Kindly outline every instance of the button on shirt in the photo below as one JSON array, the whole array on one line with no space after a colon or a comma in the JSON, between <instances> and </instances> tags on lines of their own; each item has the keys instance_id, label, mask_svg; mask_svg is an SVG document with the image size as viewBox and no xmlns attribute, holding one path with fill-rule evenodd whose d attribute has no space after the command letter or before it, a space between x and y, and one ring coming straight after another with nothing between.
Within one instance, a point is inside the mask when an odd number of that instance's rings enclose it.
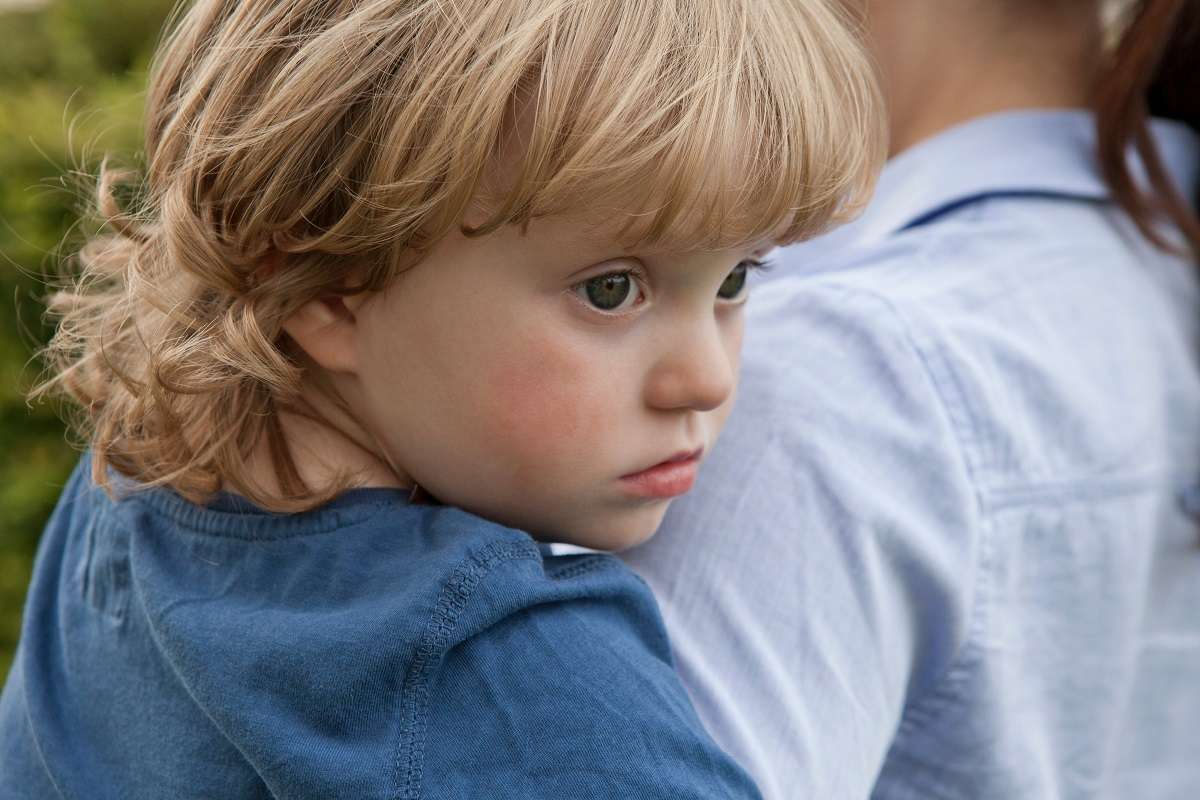
<instances>
[{"instance_id":1,"label":"button on shirt","mask_svg":"<svg viewBox=\"0 0 1200 800\"><path fill-rule=\"evenodd\" d=\"M1200 425L1200 296L1193 264L1150 247L1110 198L1094 162L1094 118L1081 110L1012 112L971 120L893 158L866 214L845 229L777 253L778 268L750 300L740 399L693 492L674 503L658 536L624 557L648 580L660 601L682 675L709 730L753 773L771 800L915 799L1200 798ZM1172 176L1193 197L1200 141L1184 126L1156 120L1153 130Z\"/></svg>"}]
</instances>

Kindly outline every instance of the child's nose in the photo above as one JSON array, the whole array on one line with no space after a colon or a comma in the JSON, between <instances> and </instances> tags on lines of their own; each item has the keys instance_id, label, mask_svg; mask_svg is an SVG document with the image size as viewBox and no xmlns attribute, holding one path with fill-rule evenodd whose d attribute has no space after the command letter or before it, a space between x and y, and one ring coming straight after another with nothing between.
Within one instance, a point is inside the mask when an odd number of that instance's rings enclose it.
<instances>
[{"instance_id":1,"label":"child's nose","mask_svg":"<svg viewBox=\"0 0 1200 800\"><path fill-rule=\"evenodd\" d=\"M736 364L717 324L711 322L702 326L693 326L679 330L673 338L671 344L653 368L646 390L646 399L649 406L663 410L690 409L708 411L718 407L727 400L736 386Z\"/></svg>"}]
</instances>

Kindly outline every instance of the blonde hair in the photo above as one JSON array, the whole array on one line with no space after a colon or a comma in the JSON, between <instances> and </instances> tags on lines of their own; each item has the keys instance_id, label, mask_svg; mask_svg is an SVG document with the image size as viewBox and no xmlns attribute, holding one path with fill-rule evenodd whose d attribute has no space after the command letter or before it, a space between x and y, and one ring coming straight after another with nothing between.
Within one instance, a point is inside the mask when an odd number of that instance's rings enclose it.
<instances>
[{"instance_id":1,"label":"blonde hair","mask_svg":"<svg viewBox=\"0 0 1200 800\"><path fill-rule=\"evenodd\" d=\"M281 324L312 297L342 293L350 271L366 276L359 290L378 291L462 220L472 201L490 191L489 219L465 232L476 235L589 203L620 199L632 241L698 248L725 246L773 235L782 243L813 235L854 210L867 196L884 153L881 101L855 31L831 4L810 0L284 0L202 0L178 9L153 64L147 103L145 176L101 166L96 210L108 227L79 250L76 273L47 302L60 327L44 353L49 371L30 397L61 391L77 404L73 425L92 447L92 479L110 492L109 466L144 486L169 485L192 502L206 502L216 490L229 487L268 509L291 512L317 506L352 485L345 474L328 486L310 487L301 479L280 428L279 411L304 412L299 393L307 374ZM266 436L283 497L269 495L245 466L250 451ZM518 162L502 186L491 186L496 161L518 127L522 132ZM282 257L283 267L267 273L261 266Z\"/></svg>"}]
</instances>

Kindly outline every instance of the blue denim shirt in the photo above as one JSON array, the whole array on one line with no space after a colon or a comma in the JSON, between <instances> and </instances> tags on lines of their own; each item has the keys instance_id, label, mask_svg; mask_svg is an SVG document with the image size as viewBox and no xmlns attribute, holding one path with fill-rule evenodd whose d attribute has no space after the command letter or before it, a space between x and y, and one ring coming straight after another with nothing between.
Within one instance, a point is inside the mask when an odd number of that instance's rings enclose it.
<instances>
[{"instance_id":1,"label":"blue denim shirt","mask_svg":"<svg viewBox=\"0 0 1200 800\"><path fill-rule=\"evenodd\" d=\"M1113 204L1093 162L1093 118L1083 111L1029 111L981 118L941 134L896 157L886 168L877 196L859 221L820 240L781 250L777 269L751 300L739 401L693 492L673 505L659 534L626 557L656 591L684 677L703 720L773 800L919 800L1190 799L1200 797L1200 401L1200 294L1194 265L1151 248ZM1198 138L1182 126L1160 122L1154 128L1170 170L1190 197L1196 189Z\"/></svg>"},{"instance_id":2,"label":"blue denim shirt","mask_svg":"<svg viewBox=\"0 0 1200 800\"><path fill-rule=\"evenodd\" d=\"M86 455L66 487L41 541L17 657L0 700L0 797L92 800L280 798L455 798L758 798L749 778L704 732L676 675L655 603L644 584L611 555L551 556L527 535L450 508L410 505L398 489L355 489L310 514L271 515L230 494L208 507L192 505L168 489L154 489L115 503L89 482Z\"/></svg>"}]
</instances>

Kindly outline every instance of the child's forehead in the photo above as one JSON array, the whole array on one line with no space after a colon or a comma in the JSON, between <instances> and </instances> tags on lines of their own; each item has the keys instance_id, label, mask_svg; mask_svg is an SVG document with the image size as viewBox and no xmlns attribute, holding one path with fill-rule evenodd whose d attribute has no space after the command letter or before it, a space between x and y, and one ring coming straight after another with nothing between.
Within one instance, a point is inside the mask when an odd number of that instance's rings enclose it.
<instances>
[{"instance_id":1,"label":"child's forehead","mask_svg":"<svg viewBox=\"0 0 1200 800\"><path fill-rule=\"evenodd\" d=\"M692 203L681 205L673 198L651 186L612 186L600 184L593 186L584 185L521 218L503 220L497 232L507 227L513 235L535 242L556 242L583 253L598 252L651 256L707 251L768 249L786 238L788 221L771 225L755 205L739 202L729 196L742 188L692 194ZM463 218L463 225L469 229L497 222L497 211L504 207L504 196L481 194L471 204ZM676 205L669 229L657 230L664 209L675 201Z\"/></svg>"},{"instance_id":2,"label":"child's forehead","mask_svg":"<svg viewBox=\"0 0 1200 800\"><path fill-rule=\"evenodd\" d=\"M775 247L777 236L769 234L714 244L701 241L697 238L674 236L668 239L650 240L639 237L640 225L646 221L646 214L618 206L600 205L593 208L577 208L533 218L523 223L505 225L485 237L495 237L518 249L538 252L559 260L581 263L624 257L667 261L675 257L705 252L738 251L747 255L763 253Z\"/></svg>"}]
</instances>

